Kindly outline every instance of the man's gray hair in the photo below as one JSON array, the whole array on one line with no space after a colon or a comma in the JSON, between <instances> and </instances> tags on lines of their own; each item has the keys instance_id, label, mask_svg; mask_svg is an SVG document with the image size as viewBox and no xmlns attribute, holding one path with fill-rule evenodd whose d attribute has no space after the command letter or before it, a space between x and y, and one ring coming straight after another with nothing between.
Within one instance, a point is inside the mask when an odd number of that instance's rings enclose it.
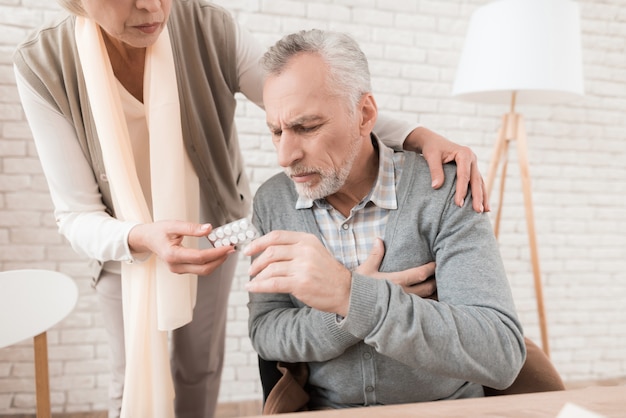
<instances>
[{"instance_id":1,"label":"man's gray hair","mask_svg":"<svg viewBox=\"0 0 626 418\"><path fill-rule=\"evenodd\" d=\"M330 86L331 92L348 98L351 111L355 108L364 93L371 93L371 83L367 59L355 40L347 34L313 29L302 31L285 36L266 52L260 62L267 76L273 76L280 75L287 66L291 58L301 53L311 53L318 54L327 64L330 76Z\"/></svg>"}]
</instances>

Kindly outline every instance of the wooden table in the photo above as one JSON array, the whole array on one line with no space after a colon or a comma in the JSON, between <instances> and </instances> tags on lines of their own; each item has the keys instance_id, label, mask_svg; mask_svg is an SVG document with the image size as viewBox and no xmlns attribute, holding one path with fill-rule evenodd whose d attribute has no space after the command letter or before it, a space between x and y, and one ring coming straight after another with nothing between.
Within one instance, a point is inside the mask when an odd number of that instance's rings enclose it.
<instances>
[{"instance_id":1,"label":"wooden table","mask_svg":"<svg viewBox=\"0 0 626 418\"><path fill-rule=\"evenodd\" d=\"M333 410L284 414L280 414L281 418L409 418L421 417L436 418L442 417L449 418L484 417L494 418L498 417L515 418L556 418L566 404L570 403L604 417L626 418L626 386L605 386L563 391L501 396L407 404L380 406L366 408ZM566 418L578 418L574 414Z\"/></svg>"}]
</instances>

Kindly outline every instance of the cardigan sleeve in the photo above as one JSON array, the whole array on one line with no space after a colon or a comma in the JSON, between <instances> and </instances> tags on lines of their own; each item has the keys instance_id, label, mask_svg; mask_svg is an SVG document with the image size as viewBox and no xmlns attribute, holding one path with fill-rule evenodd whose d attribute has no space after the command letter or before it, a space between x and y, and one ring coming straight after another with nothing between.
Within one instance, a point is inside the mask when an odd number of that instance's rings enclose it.
<instances>
[{"instance_id":1,"label":"cardigan sleeve","mask_svg":"<svg viewBox=\"0 0 626 418\"><path fill-rule=\"evenodd\" d=\"M348 348L358 343L360 339L339 328L336 315L310 308L289 294L275 294L249 293L249 332L252 344L259 355L266 360L276 360L290 362L328 361L339 356ZM277 206L284 205L286 209L292 202L283 196L279 197L273 194L285 190L271 185L276 183L270 181L261 186L254 203L253 222L261 234L269 233L272 229L272 218L277 213L288 213Z\"/></svg>"},{"instance_id":2,"label":"cardigan sleeve","mask_svg":"<svg viewBox=\"0 0 626 418\"><path fill-rule=\"evenodd\" d=\"M263 109L263 74L259 62L264 52L264 50L255 38L243 27L234 19L235 27L237 73L239 80L239 85L240 91L251 101Z\"/></svg>"}]
</instances>

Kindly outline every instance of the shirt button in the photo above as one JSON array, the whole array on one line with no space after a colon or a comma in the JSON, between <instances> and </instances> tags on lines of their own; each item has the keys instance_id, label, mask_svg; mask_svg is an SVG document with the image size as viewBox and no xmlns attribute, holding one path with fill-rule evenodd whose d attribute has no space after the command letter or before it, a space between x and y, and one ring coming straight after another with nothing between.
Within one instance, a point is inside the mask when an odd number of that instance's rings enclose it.
<instances>
[{"instance_id":1,"label":"shirt button","mask_svg":"<svg viewBox=\"0 0 626 418\"><path fill-rule=\"evenodd\" d=\"M367 386L366 389L366 391L371 393L372 392L374 391L374 387L372 386Z\"/></svg>"},{"instance_id":2,"label":"shirt button","mask_svg":"<svg viewBox=\"0 0 626 418\"><path fill-rule=\"evenodd\" d=\"M349 225L344 223L342 226L343 229L346 230L349 228Z\"/></svg>"},{"instance_id":3,"label":"shirt button","mask_svg":"<svg viewBox=\"0 0 626 418\"><path fill-rule=\"evenodd\" d=\"M372 355L369 353L364 353L363 356L366 359L371 359Z\"/></svg>"}]
</instances>

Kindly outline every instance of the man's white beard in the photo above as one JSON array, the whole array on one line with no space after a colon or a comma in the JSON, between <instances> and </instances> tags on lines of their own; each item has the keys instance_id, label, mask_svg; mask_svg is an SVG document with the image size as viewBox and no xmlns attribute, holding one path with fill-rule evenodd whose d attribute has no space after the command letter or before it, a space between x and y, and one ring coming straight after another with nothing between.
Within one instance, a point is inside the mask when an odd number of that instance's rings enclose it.
<instances>
[{"instance_id":1,"label":"man's white beard","mask_svg":"<svg viewBox=\"0 0 626 418\"><path fill-rule=\"evenodd\" d=\"M313 200L324 198L338 192L344 185L351 171L353 165L359 153L360 147L359 137L357 135L351 142L348 156L340 168L314 168L296 164L284 170L288 176L304 173L317 173L320 178L316 185L312 186L307 183L295 183L296 190L301 197L307 198Z\"/></svg>"}]
</instances>

